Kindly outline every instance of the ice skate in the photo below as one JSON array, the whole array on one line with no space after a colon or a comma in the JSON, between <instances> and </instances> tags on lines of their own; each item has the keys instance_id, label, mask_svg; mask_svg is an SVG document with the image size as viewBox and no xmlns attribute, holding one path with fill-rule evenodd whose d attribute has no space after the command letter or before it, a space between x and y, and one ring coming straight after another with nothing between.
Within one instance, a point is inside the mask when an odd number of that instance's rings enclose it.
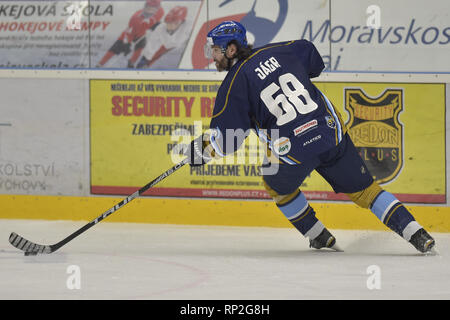
<instances>
[{"instance_id":1,"label":"ice skate","mask_svg":"<svg viewBox=\"0 0 450 320\"><path fill-rule=\"evenodd\" d=\"M419 251L423 253L436 253L435 248L434 250L435 240L425 231L426 230L422 228L412 235L410 240L409 242Z\"/></svg>"},{"instance_id":2,"label":"ice skate","mask_svg":"<svg viewBox=\"0 0 450 320\"><path fill-rule=\"evenodd\" d=\"M310 247L313 248L317 249L326 248L332 249L336 251L343 251L336 243L336 239L325 227L322 232L314 239L310 241Z\"/></svg>"}]
</instances>

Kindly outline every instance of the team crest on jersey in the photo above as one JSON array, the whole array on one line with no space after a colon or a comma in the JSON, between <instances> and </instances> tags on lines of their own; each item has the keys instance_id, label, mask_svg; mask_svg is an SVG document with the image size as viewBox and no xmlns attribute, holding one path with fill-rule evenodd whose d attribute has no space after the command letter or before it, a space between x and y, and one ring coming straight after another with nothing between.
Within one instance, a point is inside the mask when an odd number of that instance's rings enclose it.
<instances>
[{"instance_id":1,"label":"team crest on jersey","mask_svg":"<svg viewBox=\"0 0 450 320\"><path fill-rule=\"evenodd\" d=\"M335 129L336 127L336 122L335 122L333 117L327 115L326 117L325 115L325 119L328 127L332 129Z\"/></svg>"},{"instance_id":2,"label":"team crest on jersey","mask_svg":"<svg viewBox=\"0 0 450 320\"><path fill-rule=\"evenodd\" d=\"M377 183L383 184L391 182L399 173L403 165L403 126L399 121L399 115L403 108L403 89L387 89L377 97L369 97L361 88L345 88L345 109L349 112L350 116L347 126L351 137L355 145Z\"/></svg>"}]
</instances>

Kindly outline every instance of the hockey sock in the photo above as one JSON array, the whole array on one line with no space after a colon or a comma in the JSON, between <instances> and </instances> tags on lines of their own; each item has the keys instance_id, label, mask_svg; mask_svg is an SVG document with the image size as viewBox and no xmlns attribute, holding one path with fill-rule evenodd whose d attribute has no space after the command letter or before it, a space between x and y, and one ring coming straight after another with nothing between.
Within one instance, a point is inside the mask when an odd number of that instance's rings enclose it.
<instances>
[{"instance_id":1,"label":"hockey sock","mask_svg":"<svg viewBox=\"0 0 450 320\"><path fill-rule=\"evenodd\" d=\"M377 196L372 203L371 210L378 218L382 222L388 227L408 241L414 233L422 227L417 223L412 215L400 201L392 194L386 191L382 191Z\"/></svg>"},{"instance_id":2,"label":"hockey sock","mask_svg":"<svg viewBox=\"0 0 450 320\"><path fill-rule=\"evenodd\" d=\"M310 239L315 239L322 231L324 229L324 225L316 218L315 213L313 209L309 204L302 192L299 192L295 197L288 202L283 204L276 204L281 211L289 220L294 226L298 230L306 237Z\"/></svg>"}]
</instances>

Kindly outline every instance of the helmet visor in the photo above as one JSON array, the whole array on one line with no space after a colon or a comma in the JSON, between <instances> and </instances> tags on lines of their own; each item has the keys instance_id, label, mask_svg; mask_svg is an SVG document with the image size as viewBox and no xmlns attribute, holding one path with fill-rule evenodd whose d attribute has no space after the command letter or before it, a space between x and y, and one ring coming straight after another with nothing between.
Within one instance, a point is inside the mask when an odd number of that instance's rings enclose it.
<instances>
[{"instance_id":1,"label":"helmet visor","mask_svg":"<svg viewBox=\"0 0 450 320\"><path fill-rule=\"evenodd\" d=\"M212 46L214 45L213 43L213 39L211 37L207 37L207 41L204 47L204 54L206 58L211 59L212 59L213 55L213 50Z\"/></svg>"}]
</instances>

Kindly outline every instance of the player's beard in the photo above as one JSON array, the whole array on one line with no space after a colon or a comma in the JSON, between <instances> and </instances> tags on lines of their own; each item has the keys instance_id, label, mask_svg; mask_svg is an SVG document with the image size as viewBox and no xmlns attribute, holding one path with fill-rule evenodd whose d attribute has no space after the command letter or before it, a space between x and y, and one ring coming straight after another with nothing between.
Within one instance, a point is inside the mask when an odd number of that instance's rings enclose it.
<instances>
[{"instance_id":1,"label":"player's beard","mask_svg":"<svg viewBox=\"0 0 450 320\"><path fill-rule=\"evenodd\" d=\"M223 55L221 60L215 60L215 64L216 68L219 72L224 71L229 71L232 65L232 59L227 58L225 55Z\"/></svg>"},{"instance_id":2,"label":"player's beard","mask_svg":"<svg viewBox=\"0 0 450 320\"><path fill-rule=\"evenodd\" d=\"M215 64L216 68L219 72L226 70L228 70L227 69L229 62L228 60L224 55L221 60L215 60Z\"/></svg>"}]
</instances>

